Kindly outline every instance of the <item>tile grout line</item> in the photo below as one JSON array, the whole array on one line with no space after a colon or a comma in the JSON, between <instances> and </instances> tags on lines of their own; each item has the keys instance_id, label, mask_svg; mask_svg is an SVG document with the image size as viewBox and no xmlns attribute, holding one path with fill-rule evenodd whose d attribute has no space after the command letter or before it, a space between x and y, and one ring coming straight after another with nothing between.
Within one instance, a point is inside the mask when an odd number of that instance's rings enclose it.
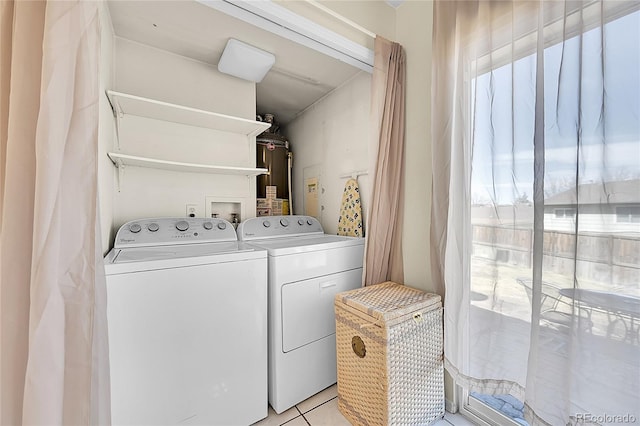
<instances>
[{"instance_id":1,"label":"tile grout line","mask_svg":"<svg viewBox=\"0 0 640 426\"><path fill-rule=\"evenodd\" d=\"M296 404L296 409L300 414L303 419L307 424L308 426L312 426L311 425L308 419L306 419L306 418L302 412L298 407Z\"/></svg>"},{"instance_id":2,"label":"tile grout line","mask_svg":"<svg viewBox=\"0 0 640 426\"><path fill-rule=\"evenodd\" d=\"M337 396L333 397L328 400L319 404L316 406L308 410L303 413L298 409L299 412L303 415L320 407L337 398ZM298 408L297 405L296 408Z\"/></svg>"},{"instance_id":3,"label":"tile grout line","mask_svg":"<svg viewBox=\"0 0 640 426\"><path fill-rule=\"evenodd\" d=\"M300 415L307 424L309 426L311 426L310 422L306 418L302 412L298 407L297 405L295 406L296 410L300 413Z\"/></svg>"},{"instance_id":4,"label":"tile grout line","mask_svg":"<svg viewBox=\"0 0 640 426\"><path fill-rule=\"evenodd\" d=\"M300 417L303 417L304 420L306 421L302 415L300 412L300 410L295 407L299 414L299 415L292 418L293 419L288 420L280 425L280 426L284 426L295 420ZM309 424L308 421L307 424Z\"/></svg>"}]
</instances>

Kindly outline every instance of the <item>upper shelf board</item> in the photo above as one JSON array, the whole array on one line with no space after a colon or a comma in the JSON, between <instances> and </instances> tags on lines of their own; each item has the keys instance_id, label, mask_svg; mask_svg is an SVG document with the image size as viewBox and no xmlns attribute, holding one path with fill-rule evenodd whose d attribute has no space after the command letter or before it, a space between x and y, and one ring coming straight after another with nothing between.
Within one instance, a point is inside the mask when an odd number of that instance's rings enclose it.
<instances>
[{"instance_id":1,"label":"upper shelf board","mask_svg":"<svg viewBox=\"0 0 640 426\"><path fill-rule=\"evenodd\" d=\"M109 90L106 93L116 118L128 114L187 125L240 134L252 137L256 136L269 128L270 124L193 108Z\"/></svg>"},{"instance_id":2,"label":"upper shelf board","mask_svg":"<svg viewBox=\"0 0 640 426\"><path fill-rule=\"evenodd\" d=\"M234 175L242 175L250 177L269 173L268 169L262 168L255 168L216 166L203 164L187 163L163 160L151 158L134 156L111 152L108 153L110 160L118 167L125 166L133 166L151 168L173 171L199 173L227 174Z\"/></svg>"}]
</instances>

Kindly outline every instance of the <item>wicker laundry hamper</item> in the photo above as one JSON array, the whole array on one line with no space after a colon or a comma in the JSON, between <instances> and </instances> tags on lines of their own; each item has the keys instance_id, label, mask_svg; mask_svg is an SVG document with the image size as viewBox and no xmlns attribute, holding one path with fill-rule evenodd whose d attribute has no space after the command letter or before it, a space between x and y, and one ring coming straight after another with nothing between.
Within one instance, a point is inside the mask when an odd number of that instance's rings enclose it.
<instances>
[{"instance_id":1,"label":"wicker laundry hamper","mask_svg":"<svg viewBox=\"0 0 640 426\"><path fill-rule=\"evenodd\" d=\"M338 382L338 402L340 411L353 425L427 425L444 417L444 379L442 309L440 296L390 282L380 284L337 294L335 300Z\"/></svg>"}]
</instances>

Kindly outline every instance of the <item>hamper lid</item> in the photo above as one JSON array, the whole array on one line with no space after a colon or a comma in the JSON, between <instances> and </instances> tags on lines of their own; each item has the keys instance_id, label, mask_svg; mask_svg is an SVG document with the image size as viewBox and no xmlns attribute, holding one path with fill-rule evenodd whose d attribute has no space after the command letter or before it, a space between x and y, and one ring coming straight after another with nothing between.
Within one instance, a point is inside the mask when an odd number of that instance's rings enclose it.
<instances>
[{"instance_id":1,"label":"hamper lid","mask_svg":"<svg viewBox=\"0 0 640 426\"><path fill-rule=\"evenodd\" d=\"M392 320L407 315L415 313L417 311L427 312L441 307L441 298L438 294L429 293L399 284L394 282L389 281L383 283L337 294L335 300L337 303L341 302L378 320L381 320L387 323Z\"/></svg>"}]
</instances>

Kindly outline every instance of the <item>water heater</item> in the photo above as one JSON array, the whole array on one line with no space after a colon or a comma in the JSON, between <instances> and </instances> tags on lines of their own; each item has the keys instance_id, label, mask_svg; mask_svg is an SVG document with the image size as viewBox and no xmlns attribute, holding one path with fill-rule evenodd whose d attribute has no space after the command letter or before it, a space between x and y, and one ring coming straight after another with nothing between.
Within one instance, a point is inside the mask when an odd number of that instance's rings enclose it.
<instances>
[{"instance_id":1,"label":"water heater","mask_svg":"<svg viewBox=\"0 0 640 426\"><path fill-rule=\"evenodd\" d=\"M285 137L277 132L277 127L273 123L273 116L266 113L264 121L271 123L271 128L256 137L256 155L256 167L268 169L269 174L257 176L257 196L258 202L257 209L257 215L272 215L291 214L290 196L291 154L289 150L289 143Z\"/></svg>"}]
</instances>

